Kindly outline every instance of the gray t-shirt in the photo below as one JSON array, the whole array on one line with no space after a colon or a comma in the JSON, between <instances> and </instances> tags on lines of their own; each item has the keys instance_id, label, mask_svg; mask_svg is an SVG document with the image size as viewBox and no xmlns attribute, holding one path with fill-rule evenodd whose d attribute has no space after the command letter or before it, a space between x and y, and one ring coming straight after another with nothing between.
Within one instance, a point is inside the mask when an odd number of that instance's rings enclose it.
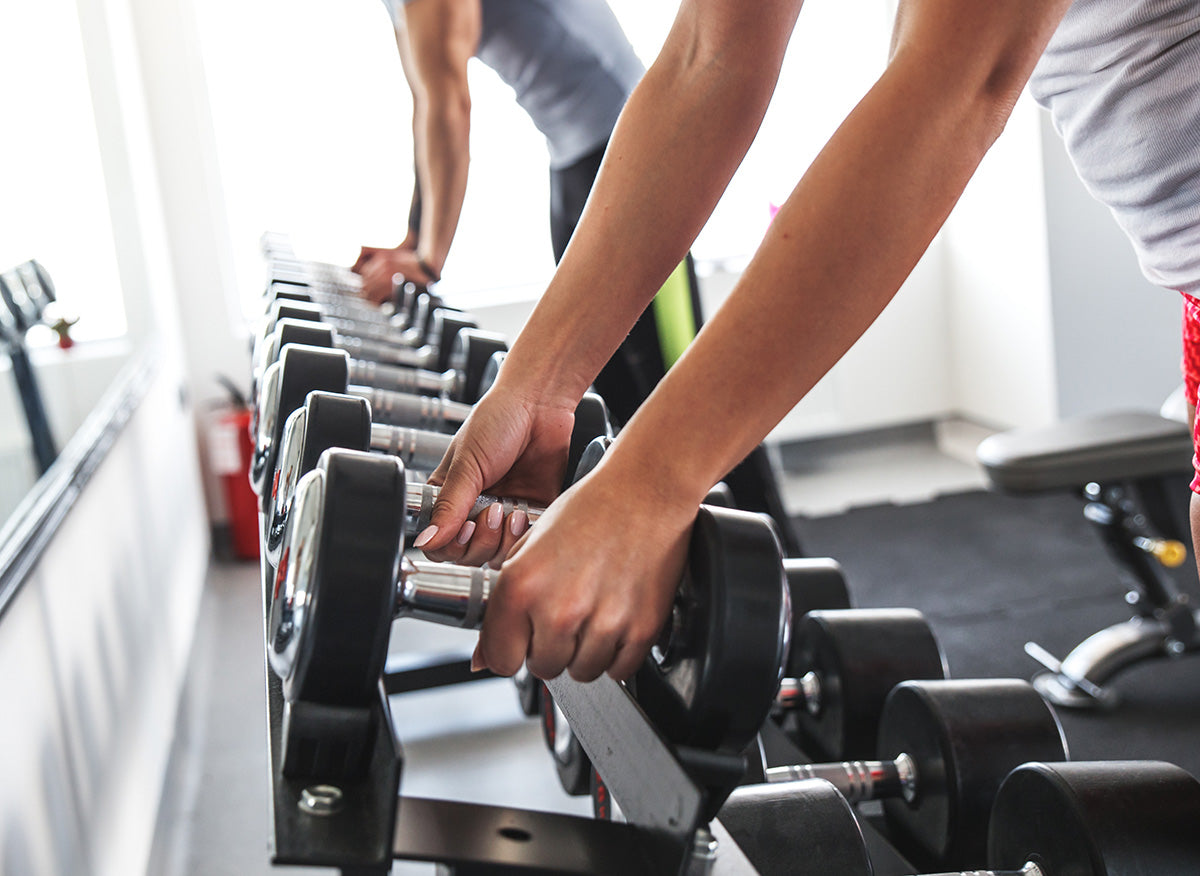
<instances>
[{"instance_id":1,"label":"gray t-shirt","mask_svg":"<svg viewBox=\"0 0 1200 876\"><path fill-rule=\"evenodd\" d=\"M517 101L547 139L552 168L561 168L576 162L605 143L628 96L645 70L607 3L602 0L482 0L482 29L477 56L513 89ZM383 0L395 18L393 3L414 0Z\"/></svg>"},{"instance_id":2,"label":"gray t-shirt","mask_svg":"<svg viewBox=\"0 0 1200 876\"><path fill-rule=\"evenodd\" d=\"M1031 79L1030 91L1038 102L1049 109L1075 167L1091 193L1108 206L1133 243L1144 273L1152 283L1200 296L1200 4L1193 0L1075 0L1050 42Z\"/></svg>"}]
</instances>

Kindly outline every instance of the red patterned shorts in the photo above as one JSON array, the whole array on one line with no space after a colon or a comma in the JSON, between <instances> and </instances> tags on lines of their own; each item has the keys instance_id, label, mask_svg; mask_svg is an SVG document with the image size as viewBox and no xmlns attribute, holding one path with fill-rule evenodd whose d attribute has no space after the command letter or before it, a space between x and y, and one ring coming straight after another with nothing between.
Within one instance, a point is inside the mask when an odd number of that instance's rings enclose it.
<instances>
[{"instance_id":1,"label":"red patterned shorts","mask_svg":"<svg viewBox=\"0 0 1200 876\"><path fill-rule=\"evenodd\" d=\"M1182 329L1182 369L1185 386L1186 398L1195 405L1200 384L1200 301L1184 293ZM1193 466L1196 473L1191 484L1192 491L1200 494L1200 431L1193 423L1193 443L1196 450L1193 460Z\"/></svg>"}]
</instances>

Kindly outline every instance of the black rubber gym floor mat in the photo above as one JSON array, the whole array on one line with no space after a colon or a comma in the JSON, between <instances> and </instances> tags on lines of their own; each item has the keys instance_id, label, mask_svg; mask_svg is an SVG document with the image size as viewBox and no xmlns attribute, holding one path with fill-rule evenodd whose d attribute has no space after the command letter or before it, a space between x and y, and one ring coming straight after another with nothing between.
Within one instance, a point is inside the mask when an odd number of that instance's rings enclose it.
<instances>
[{"instance_id":1,"label":"black rubber gym floor mat","mask_svg":"<svg viewBox=\"0 0 1200 876\"><path fill-rule=\"evenodd\" d=\"M954 677L1031 677L1040 667L1022 651L1025 641L1035 641L1060 659L1091 633L1131 616L1123 597L1126 590L1093 529L1082 516L1082 502L1071 495L1012 497L976 491L943 496L925 504L868 506L829 517L798 517L794 521L809 555L834 557L843 565L855 607L913 607L925 612L942 645ZM1092 713L1058 708L1073 759L1157 758L1174 762L1200 777L1200 652L1179 659L1148 661L1122 671L1110 684L1121 700L1113 711ZM1176 574L1178 586L1200 601L1194 562L1188 561Z\"/></svg>"}]
</instances>

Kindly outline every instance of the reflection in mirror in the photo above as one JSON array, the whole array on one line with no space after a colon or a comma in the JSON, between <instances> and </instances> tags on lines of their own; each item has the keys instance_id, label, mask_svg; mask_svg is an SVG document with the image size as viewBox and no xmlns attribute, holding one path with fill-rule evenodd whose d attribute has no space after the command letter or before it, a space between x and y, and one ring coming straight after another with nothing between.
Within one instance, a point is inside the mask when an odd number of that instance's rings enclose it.
<instances>
[{"instance_id":1,"label":"reflection in mirror","mask_svg":"<svg viewBox=\"0 0 1200 876\"><path fill-rule=\"evenodd\" d=\"M25 121L18 136L6 137L0 169L0 419L0 543L13 512L98 403L132 353L119 275L109 196L76 0L43 0L37 3L0 4L0 32L21 35L0 53L0 81L21 86L0 89L0 118ZM126 194L114 191L115 203Z\"/></svg>"}]
</instances>

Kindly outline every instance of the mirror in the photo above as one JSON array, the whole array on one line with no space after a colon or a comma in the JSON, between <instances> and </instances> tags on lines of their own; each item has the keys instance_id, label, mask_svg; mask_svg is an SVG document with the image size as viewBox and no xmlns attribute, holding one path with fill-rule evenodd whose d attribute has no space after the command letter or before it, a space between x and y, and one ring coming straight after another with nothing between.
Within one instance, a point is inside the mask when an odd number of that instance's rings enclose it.
<instances>
[{"instance_id":1,"label":"mirror","mask_svg":"<svg viewBox=\"0 0 1200 876\"><path fill-rule=\"evenodd\" d=\"M112 227L113 223L77 6L74 0L50 0L34 4L9 4L0 11L0 29L18 35L0 54L0 80L13 86L0 89L0 114L8 121L0 170L0 375L0 540L16 524L12 516L103 396L134 350L127 328Z\"/></svg>"}]
</instances>

